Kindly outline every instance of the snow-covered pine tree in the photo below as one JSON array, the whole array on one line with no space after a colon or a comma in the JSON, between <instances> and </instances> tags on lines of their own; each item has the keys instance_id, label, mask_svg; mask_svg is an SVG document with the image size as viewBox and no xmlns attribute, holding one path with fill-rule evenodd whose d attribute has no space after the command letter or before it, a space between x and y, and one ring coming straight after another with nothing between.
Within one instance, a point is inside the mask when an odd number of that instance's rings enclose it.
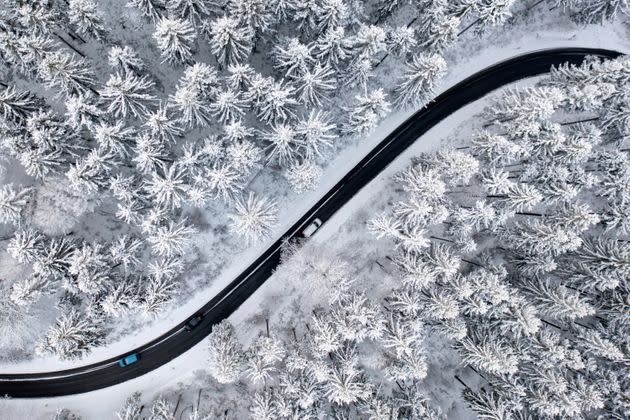
<instances>
[{"instance_id":1,"label":"snow-covered pine tree","mask_svg":"<svg viewBox=\"0 0 630 420\"><path fill-rule=\"evenodd\" d=\"M94 37L99 40L103 38L106 32L104 25L103 19L97 8L97 4L92 0L68 0L68 16L70 23L74 25L83 33Z\"/></svg>"},{"instance_id":2,"label":"snow-covered pine tree","mask_svg":"<svg viewBox=\"0 0 630 420\"><path fill-rule=\"evenodd\" d=\"M414 56L411 60L406 63L405 73L402 77L400 82L396 88L396 104L401 107L418 106L426 104L433 96L436 84L445 74L447 64L443 57L437 54L429 54L427 55Z\"/></svg>"},{"instance_id":3,"label":"snow-covered pine tree","mask_svg":"<svg viewBox=\"0 0 630 420\"><path fill-rule=\"evenodd\" d=\"M173 419L173 412L174 410L173 403L169 401L165 398L160 395L154 402L150 410L150 420L169 420Z\"/></svg>"},{"instance_id":4,"label":"snow-covered pine tree","mask_svg":"<svg viewBox=\"0 0 630 420\"><path fill-rule=\"evenodd\" d=\"M250 243L256 242L268 237L277 222L277 206L275 202L263 197L257 197L252 191L247 196L236 200L234 204L234 212L229 216L231 221L230 226L230 230L235 234L244 238Z\"/></svg>"},{"instance_id":5,"label":"snow-covered pine tree","mask_svg":"<svg viewBox=\"0 0 630 420\"><path fill-rule=\"evenodd\" d=\"M142 291L142 300L140 305L145 314L150 316L154 316L163 310L164 306L172 300L177 293L179 284L175 279L165 276L158 277L156 276L151 276L145 281L143 281L144 287Z\"/></svg>"},{"instance_id":6,"label":"snow-covered pine tree","mask_svg":"<svg viewBox=\"0 0 630 420\"><path fill-rule=\"evenodd\" d=\"M160 19L157 24L154 36L160 50L164 62L171 64L183 64L191 62L196 36L195 29L189 21L165 17Z\"/></svg>"},{"instance_id":7,"label":"snow-covered pine tree","mask_svg":"<svg viewBox=\"0 0 630 420\"><path fill-rule=\"evenodd\" d=\"M320 107L330 100L330 95L337 89L337 83L333 69L327 65L322 67L319 62L313 67L303 72L301 76L296 78L293 82L296 88L295 92L299 101L307 106L315 106Z\"/></svg>"},{"instance_id":8,"label":"snow-covered pine tree","mask_svg":"<svg viewBox=\"0 0 630 420\"><path fill-rule=\"evenodd\" d=\"M421 23L418 30L420 41L418 45L435 52L440 53L451 45L456 41L459 31L460 19L456 16L448 14L446 2L435 1L424 10L421 16Z\"/></svg>"},{"instance_id":9,"label":"snow-covered pine tree","mask_svg":"<svg viewBox=\"0 0 630 420\"><path fill-rule=\"evenodd\" d=\"M343 26L346 22L350 14L351 10L344 0L321 0L317 5L315 10L316 14L317 29L318 33L323 33L332 28Z\"/></svg>"},{"instance_id":10,"label":"snow-covered pine tree","mask_svg":"<svg viewBox=\"0 0 630 420\"><path fill-rule=\"evenodd\" d=\"M375 4L377 4L376 11L377 22L381 22L388 17L397 10L405 3L403 0L380 0Z\"/></svg>"},{"instance_id":11,"label":"snow-covered pine tree","mask_svg":"<svg viewBox=\"0 0 630 420\"><path fill-rule=\"evenodd\" d=\"M367 91L368 83L374 76L374 67L375 63L370 57L362 57L351 62L345 72L346 74L345 79L343 82L344 86L357 87L361 91Z\"/></svg>"},{"instance_id":12,"label":"snow-covered pine tree","mask_svg":"<svg viewBox=\"0 0 630 420\"><path fill-rule=\"evenodd\" d=\"M127 7L139 9L143 15L148 18L153 22L159 21L162 17L166 15L167 9L164 0L128 0Z\"/></svg>"},{"instance_id":13,"label":"snow-covered pine tree","mask_svg":"<svg viewBox=\"0 0 630 420\"><path fill-rule=\"evenodd\" d=\"M532 299L532 300L541 313L552 318L564 321L570 321L596 314L595 309L588 301L577 293L561 285L555 285L548 280L542 280L536 281L533 280L523 283L523 289Z\"/></svg>"},{"instance_id":14,"label":"snow-covered pine tree","mask_svg":"<svg viewBox=\"0 0 630 420\"><path fill-rule=\"evenodd\" d=\"M579 0L575 1L559 0L556 2L561 4L565 7L569 7L572 13L571 17L581 23L590 23L603 24L605 21L614 19L620 15L630 15L630 4L625 0Z\"/></svg>"},{"instance_id":15,"label":"snow-covered pine tree","mask_svg":"<svg viewBox=\"0 0 630 420\"><path fill-rule=\"evenodd\" d=\"M33 272L38 275L58 279L67 273L72 256L76 250L76 245L70 240L65 237L53 237L43 243L33 265Z\"/></svg>"},{"instance_id":16,"label":"snow-covered pine tree","mask_svg":"<svg viewBox=\"0 0 630 420\"><path fill-rule=\"evenodd\" d=\"M309 160L305 160L299 163L298 162L294 163L285 171L284 175L294 191L299 194L312 190L317 186L322 175L323 171L317 164Z\"/></svg>"},{"instance_id":17,"label":"snow-covered pine tree","mask_svg":"<svg viewBox=\"0 0 630 420\"><path fill-rule=\"evenodd\" d=\"M68 260L68 272L73 278L65 283L68 289L75 289L87 295L97 295L103 292L112 280L113 274L111 270L111 263L101 244L97 243L90 244L85 242L75 250Z\"/></svg>"},{"instance_id":18,"label":"snow-covered pine tree","mask_svg":"<svg viewBox=\"0 0 630 420\"><path fill-rule=\"evenodd\" d=\"M36 352L42 355L51 354L56 356L62 360L72 360L81 358L91 350L95 346L101 345L105 342L106 328L78 311L73 309L64 313L57 318L54 325L50 327L46 334L38 343L36 348Z\"/></svg>"},{"instance_id":19,"label":"snow-covered pine tree","mask_svg":"<svg viewBox=\"0 0 630 420\"><path fill-rule=\"evenodd\" d=\"M247 65L245 61L249 55L253 47L253 42L254 34L251 27L239 25L239 20L235 17L223 16L210 23L205 30L210 40L211 51L223 66L230 66Z\"/></svg>"},{"instance_id":20,"label":"snow-covered pine tree","mask_svg":"<svg viewBox=\"0 0 630 420\"><path fill-rule=\"evenodd\" d=\"M231 163L224 162L220 162L214 164L211 168L206 171L205 178L203 183L209 187L214 198L222 200L228 204L233 202L237 196L241 193L245 186L243 178L243 173Z\"/></svg>"},{"instance_id":21,"label":"snow-covered pine tree","mask_svg":"<svg viewBox=\"0 0 630 420\"><path fill-rule=\"evenodd\" d=\"M112 114L119 117L125 118L129 116L136 118L144 116L149 112L149 108L156 100L153 91L155 83L151 80L146 75L141 77L133 73L128 72L121 74L122 73L111 74L109 79L104 87L100 92L101 97L108 105L107 111Z\"/></svg>"},{"instance_id":22,"label":"snow-covered pine tree","mask_svg":"<svg viewBox=\"0 0 630 420\"><path fill-rule=\"evenodd\" d=\"M108 64L116 70L121 70L124 72L133 72L140 76L145 68L145 64L134 49L126 45L124 46L114 46L109 50L108 57Z\"/></svg>"},{"instance_id":23,"label":"snow-covered pine tree","mask_svg":"<svg viewBox=\"0 0 630 420\"><path fill-rule=\"evenodd\" d=\"M297 102L294 97L294 88L288 84L284 84L281 82L273 82L270 86L266 88L260 102L254 101L257 115L260 120L268 124L274 124L281 123L294 116L295 114L293 109Z\"/></svg>"},{"instance_id":24,"label":"snow-covered pine tree","mask_svg":"<svg viewBox=\"0 0 630 420\"><path fill-rule=\"evenodd\" d=\"M280 413L277 407L277 395L271 390L264 390L255 393L252 399L252 403L249 409L250 418L254 420L261 420L273 418L278 418Z\"/></svg>"},{"instance_id":25,"label":"snow-covered pine tree","mask_svg":"<svg viewBox=\"0 0 630 420\"><path fill-rule=\"evenodd\" d=\"M350 57L351 39L345 35L345 30L341 25L335 28L331 28L317 38L315 42L315 56L322 64L330 66L336 70L339 70L346 60Z\"/></svg>"},{"instance_id":26,"label":"snow-covered pine tree","mask_svg":"<svg viewBox=\"0 0 630 420\"><path fill-rule=\"evenodd\" d=\"M503 25L506 21L512 17L511 9L515 3L515 0L482 0L477 3L476 10L478 21L476 29L477 32L481 32L490 27Z\"/></svg>"},{"instance_id":27,"label":"snow-covered pine tree","mask_svg":"<svg viewBox=\"0 0 630 420\"><path fill-rule=\"evenodd\" d=\"M183 168L175 164L173 164L161 171L159 170L151 174L151 178L145 182L144 188L149 198L158 206L171 210L180 208L185 198L186 192L189 187L186 181L186 177Z\"/></svg>"},{"instance_id":28,"label":"snow-covered pine tree","mask_svg":"<svg viewBox=\"0 0 630 420\"><path fill-rule=\"evenodd\" d=\"M141 400L141 393L135 392L125 399L122 407L115 413L118 419L119 420L140 420L143 406Z\"/></svg>"},{"instance_id":29,"label":"snow-covered pine tree","mask_svg":"<svg viewBox=\"0 0 630 420\"><path fill-rule=\"evenodd\" d=\"M133 128L125 126L124 122L119 121L114 124L101 121L100 123L93 125L89 128L93 137L97 142L100 148L111 152L121 158L125 158L129 156L129 151L134 143L135 131Z\"/></svg>"},{"instance_id":30,"label":"snow-covered pine tree","mask_svg":"<svg viewBox=\"0 0 630 420\"><path fill-rule=\"evenodd\" d=\"M387 46L386 42L387 38L387 33L383 28L375 25L361 25L352 39L351 50L355 59L360 58L368 58L373 59L380 53L386 51Z\"/></svg>"},{"instance_id":31,"label":"snow-covered pine tree","mask_svg":"<svg viewBox=\"0 0 630 420\"><path fill-rule=\"evenodd\" d=\"M242 169L243 174L243 178L246 178L249 173L256 167L263 158L264 154L261 148L257 146L252 142L245 140L241 140L241 141L230 144L226 149L225 153L227 158L232 162L234 166Z\"/></svg>"},{"instance_id":32,"label":"snow-covered pine tree","mask_svg":"<svg viewBox=\"0 0 630 420\"><path fill-rule=\"evenodd\" d=\"M26 311L26 308L36 302L43 294L48 293L54 290L49 282L45 277L37 275L33 275L20 279L11 285L10 299L14 304L24 308L21 310Z\"/></svg>"},{"instance_id":33,"label":"snow-covered pine tree","mask_svg":"<svg viewBox=\"0 0 630 420\"><path fill-rule=\"evenodd\" d=\"M57 409L51 420L81 420L81 416L78 415L66 408L60 408L58 409Z\"/></svg>"},{"instance_id":34,"label":"snow-covered pine tree","mask_svg":"<svg viewBox=\"0 0 630 420\"><path fill-rule=\"evenodd\" d=\"M91 67L85 59L78 59L71 55L61 51L57 51L46 55L39 63L38 70L38 74L50 89L58 89L59 93L66 95L84 93L94 85L95 78Z\"/></svg>"},{"instance_id":35,"label":"snow-covered pine tree","mask_svg":"<svg viewBox=\"0 0 630 420\"><path fill-rule=\"evenodd\" d=\"M196 63L185 70L183 75L178 84L176 92L168 98L181 115L180 119L187 127L204 126L209 124L212 119L209 104L218 92L218 77L216 69L206 64L200 63Z\"/></svg>"},{"instance_id":36,"label":"snow-covered pine tree","mask_svg":"<svg viewBox=\"0 0 630 420\"><path fill-rule=\"evenodd\" d=\"M514 415L513 408L510 403L495 392L490 392L482 390L475 392L467 388L463 393L464 398L474 412L482 419L507 419Z\"/></svg>"},{"instance_id":37,"label":"snow-covered pine tree","mask_svg":"<svg viewBox=\"0 0 630 420\"><path fill-rule=\"evenodd\" d=\"M196 26L212 15L215 12L219 10L219 5L223 1L211 0L172 0L167 3L167 8L171 15L183 20L189 20L192 24Z\"/></svg>"},{"instance_id":38,"label":"snow-covered pine tree","mask_svg":"<svg viewBox=\"0 0 630 420\"><path fill-rule=\"evenodd\" d=\"M9 183L2 186L0 190L0 222L4 223L19 224L22 214L23 209L27 206L31 194L33 190L28 187L23 188L19 187L15 190L13 184Z\"/></svg>"},{"instance_id":39,"label":"snow-covered pine tree","mask_svg":"<svg viewBox=\"0 0 630 420\"><path fill-rule=\"evenodd\" d=\"M275 22L276 18L273 14L273 8L264 0L229 0L227 3L227 11L230 16L239 20L244 26L252 28L257 36L259 36L269 30Z\"/></svg>"},{"instance_id":40,"label":"snow-covered pine tree","mask_svg":"<svg viewBox=\"0 0 630 420\"><path fill-rule=\"evenodd\" d=\"M363 372L357 368L351 369L340 367L333 367L330 371L330 375L328 380L325 384L325 395L330 402L340 405L351 405L367 399L372 394L371 384L367 382Z\"/></svg>"},{"instance_id":41,"label":"snow-covered pine tree","mask_svg":"<svg viewBox=\"0 0 630 420\"><path fill-rule=\"evenodd\" d=\"M191 236L196 233L196 229L183 220L176 222L171 220L164 226L157 226L147 239L151 246L155 254L162 256L169 257L182 254L191 241Z\"/></svg>"},{"instance_id":42,"label":"snow-covered pine tree","mask_svg":"<svg viewBox=\"0 0 630 420\"><path fill-rule=\"evenodd\" d=\"M44 243L44 236L32 229L18 229L10 240L6 249L10 256L20 263L29 263L34 261L42 255Z\"/></svg>"},{"instance_id":43,"label":"snow-covered pine tree","mask_svg":"<svg viewBox=\"0 0 630 420\"><path fill-rule=\"evenodd\" d=\"M391 108L383 89L378 89L373 92L355 96L355 102L348 111L347 119L344 125L341 129L343 133L354 136L359 135L366 135L377 126L378 122L388 114Z\"/></svg>"},{"instance_id":44,"label":"snow-covered pine tree","mask_svg":"<svg viewBox=\"0 0 630 420\"><path fill-rule=\"evenodd\" d=\"M166 142L174 142L176 138L181 136L183 134L184 130L179 121L175 116L173 112L164 105L160 104L156 109L147 116L146 121L144 125L150 130L151 135L160 139Z\"/></svg>"},{"instance_id":45,"label":"snow-covered pine tree","mask_svg":"<svg viewBox=\"0 0 630 420\"><path fill-rule=\"evenodd\" d=\"M162 258L147 265L147 274L152 278L158 280L166 279L171 280L175 279L180 274L184 271L184 266L182 260L178 257L172 257L168 258Z\"/></svg>"},{"instance_id":46,"label":"snow-covered pine tree","mask_svg":"<svg viewBox=\"0 0 630 420\"><path fill-rule=\"evenodd\" d=\"M0 93L0 114L6 124L16 124L21 123L36 113L41 109L46 107L43 100L29 91L25 90L18 90L12 86L6 86Z\"/></svg>"},{"instance_id":47,"label":"snow-covered pine tree","mask_svg":"<svg viewBox=\"0 0 630 420\"><path fill-rule=\"evenodd\" d=\"M458 343L458 349L460 350L464 362L480 370L488 372L494 375L509 375L518 372L519 357L506 341L489 333L476 333Z\"/></svg>"},{"instance_id":48,"label":"snow-covered pine tree","mask_svg":"<svg viewBox=\"0 0 630 420\"><path fill-rule=\"evenodd\" d=\"M212 326L212 331L208 337L209 357L210 370L213 377L220 383L232 383L238 380L244 369L244 353L240 344L237 340L234 327L226 320Z\"/></svg>"},{"instance_id":49,"label":"snow-covered pine tree","mask_svg":"<svg viewBox=\"0 0 630 420\"><path fill-rule=\"evenodd\" d=\"M66 117L70 126L77 130L81 129L83 127L89 128L94 124L102 120L104 113L97 105L94 97L90 92L86 92L88 93L69 96L65 102L66 110Z\"/></svg>"},{"instance_id":50,"label":"snow-covered pine tree","mask_svg":"<svg viewBox=\"0 0 630 420\"><path fill-rule=\"evenodd\" d=\"M267 131L262 134L262 139L266 141L267 145L265 149L268 161L277 163L278 165L283 166L295 161L302 155L303 144L303 140L294 127L288 124L278 124L272 125L271 130Z\"/></svg>"},{"instance_id":51,"label":"snow-covered pine tree","mask_svg":"<svg viewBox=\"0 0 630 420\"><path fill-rule=\"evenodd\" d=\"M242 98L239 92L229 89L218 92L216 95L215 101L210 104L209 108L211 113L221 123L231 122L244 116L246 110L249 104L246 99Z\"/></svg>"},{"instance_id":52,"label":"snow-covered pine tree","mask_svg":"<svg viewBox=\"0 0 630 420\"><path fill-rule=\"evenodd\" d=\"M254 69L248 64L235 64L231 65L228 65L227 68L229 75L227 78L229 87L233 89L242 91L247 89L251 83L252 78L255 73Z\"/></svg>"},{"instance_id":53,"label":"snow-covered pine tree","mask_svg":"<svg viewBox=\"0 0 630 420\"><path fill-rule=\"evenodd\" d=\"M308 159L314 159L319 158L323 159L327 157L327 153L333 146L333 141L338 137L334 131L336 127L332 122L328 113L320 111L311 111L308 118L303 118L298 121L295 128L296 131L301 138L301 145L304 149L304 156Z\"/></svg>"},{"instance_id":54,"label":"snow-covered pine tree","mask_svg":"<svg viewBox=\"0 0 630 420\"><path fill-rule=\"evenodd\" d=\"M388 50L392 52L396 55L403 58L414 50L418 44L415 28L411 26L401 26L392 29L388 33L387 42L388 46Z\"/></svg>"},{"instance_id":55,"label":"snow-covered pine tree","mask_svg":"<svg viewBox=\"0 0 630 420\"><path fill-rule=\"evenodd\" d=\"M275 61L275 68L283 73L285 77L299 78L313 65L312 51L315 46L302 44L298 38L287 38L275 46L273 53Z\"/></svg>"},{"instance_id":56,"label":"snow-covered pine tree","mask_svg":"<svg viewBox=\"0 0 630 420\"><path fill-rule=\"evenodd\" d=\"M133 150L134 154L132 161L133 161L140 172L146 174L150 174L158 168L163 168L165 164L172 161L163 143L145 133L143 133L135 138L136 145Z\"/></svg>"},{"instance_id":57,"label":"snow-covered pine tree","mask_svg":"<svg viewBox=\"0 0 630 420\"><path fill-rule=\"evenodd\" d=\"M145 301L143 284L140 278L133 276L128 276L117 281L117 284L109 285L104 296L99 302L99 308L107 316L119 317L137 310Z\"/></svg>"}]
</instances>

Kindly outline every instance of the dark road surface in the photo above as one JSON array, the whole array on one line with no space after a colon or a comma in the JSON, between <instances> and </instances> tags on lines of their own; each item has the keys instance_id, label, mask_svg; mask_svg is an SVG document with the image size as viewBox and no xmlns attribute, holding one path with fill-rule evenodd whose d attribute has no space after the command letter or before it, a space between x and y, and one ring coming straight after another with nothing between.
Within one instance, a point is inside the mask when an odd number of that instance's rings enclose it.
<instances>
[{"instance_id":1,"label":"dark road surface","mask_svg":"<svg viewBox=\"0 0 630 420\"><path fill-rule=\"evenodd\" d=\"M203 322L190 332L186 331L182 323L158 338L121 356L69 370L38 373L8 373L0 375L0 394L15 397L48 397L82 393L114 385L142 375L163 365L182 354L205 338L211 332L211 326L226 318L242 304L265 282L279 262L282 242L288 239L299 238L302 230L317 218L325 222L417 139L442 120L464 106L505 85L518 80L548 72L551 66L567 62L578 64L588 55L610 58L618 57L620 53L608 50L573 48L561 48L530 53L507 60L485 69L471 76L440 95L426 107L418 111L391 133L360 162L276 242L224 289L195 313L204 313ZM139 353L140 361L123 369L116 364L120 358L135 352Z\"/></svg>"}]
</instances>

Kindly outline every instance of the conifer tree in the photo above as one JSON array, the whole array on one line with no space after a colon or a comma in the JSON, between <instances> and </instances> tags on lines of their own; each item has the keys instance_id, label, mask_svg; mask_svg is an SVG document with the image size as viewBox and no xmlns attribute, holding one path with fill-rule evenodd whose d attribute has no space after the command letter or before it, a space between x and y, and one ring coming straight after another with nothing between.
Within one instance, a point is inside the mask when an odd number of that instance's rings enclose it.
<instances>
[{"instance_id":1,"label":"conifer tree","mask_svg":"<svg viewBox=\"0 0 630 420\"><path fill-rule=\"evenodd\" d=\"M161 18L157 24L154 36L160 50L164 62L171 64L184 64L192 61L192 57L194 45L196 38L196 33L191 23L183 20L168 18Z\"/></svg>"},{"instance_id":2,"label":"conifer tree","mask_svg":"<svg viewBox=\"0 0 630 420\"><path fill-rule=\"evenodd\" d=\"M440 55L434 54L429 55L415 56L406 64L406 69L405 73L396 89L397 94L396 99L397 104L402 107L423 105L431 99L434 93L436 84L443 76L446 70L446 62Z\"/></svg>"},{"instance_id":3,"label":"conifer tree","mask_svg":"<svg viewBox=\"0 0 630 420\"><path fill-rule=\"evenodd\" d=\"M244 238L249 242L254 242L259 241L269 236L277 221L277 205L272 201L266 198L257 197L252 191L247 196L236 200L234 206L234 211L230 216L231 221L230 228L232 232Z\"/></svg>"},{"instance_id":4,"label":"conifer tree","mask_svg":"<svg viewBox=\"0 0 630 420\"><path fill-rule=\"evenodd\" d=\"M146 76L140 77L132 73L117 73L111 75L104 88L100 91L100 95L108 104L107 111L117 116L125 118L131 116L136 118L146 115L149 111L149 105L153 103L156 99L152 92L155 84Z\"/></svg>"},{"instance_id":5,"label":"conifer tree","mask_svg":"<svg viewBox=\"0 0 630 420\"><path fill-rule=\"evenodd\" d=\"M216 56L218 61L225 66L245 65L244 61L250 53L253 46L253 33L251 27L239 25L238 19L227 16L222 16L208 25L207 32L210 38L210 42L212 53Z\"/></svg>"},{"instance_id":6,"label":"conifer tree","mask_svg":"<svg viewBox=\"0 0 630 420\"><path fill-rule=\"evenodd\" d=\"M82 59L76 59L72 55L59 51L47 55L39 62L38 71L39 76L43 79L47 86L52 89L58 89L60 93L66 95L84 93L94 85L94 76L88 63Z\"/></svg>"},{"instance_id":7,"label":"conifer tree","mask_svg":"<svg viewBox=\"0 0 630 420\"><path fill-rule=\"evenodd\" d=\"M22 212L25 207L28 203L29 197L32 192L32 188L19 188L17 191L12 184L5 184L0 190L0 222L7 223L18 224L21 218Z\"/></svg>"},{"instance_id":8,"label":"conifer tree","mask_svg":"<svg viewBox=\"0 0 630 420\"><path fill-rule=\"evenodd\" d=\"M213 376L219 383L231 383L237 381L243 371L244 354L241 346L236 339L234 329L230 323L226 320L213 326L212 330L208 338L208 344L210 352L210 369Z\"/></svg>"},{"instance_id":9,"label":"conifer tree","mask_svg":"<svg viewBox=\"0 0 630 420\"><path fill-rule=\"evenodd\" d=\"M70 310L57 318L54 325L50 327L46 334L39 342L36 349L37 353L44 355L49 354L55 355L62 360L71 360L81 358L86 354L94 347L104 343L105 333L104 326L100 325L91 319L87 318L75 310Z\"/></svg>"},{"instance_id":10,"label":"conifer tree","mask_svg":"<svg viewBox=\"0 0 630 420\"><path fill-rule=\"evenodd\" d=\"M160 20L166 13L166 5L164 0L128 0L127 7L131 7L136 8L140 10L144 16L148 17L152 22L156 22Z\"/></svg>"},{"instance_id":11,"label":"conifer tree","mask_svg":"<svg viewBox=\"0 0 630 420\"><path fill-rule=\"evenodd\" d=\"M91 0L69 0L68 7L68 15L70 22L78 27L81 32L90 35L97 39L102 39L106 32L101 14L97 9L96 3Z\"/></svg>"}]
</instances>

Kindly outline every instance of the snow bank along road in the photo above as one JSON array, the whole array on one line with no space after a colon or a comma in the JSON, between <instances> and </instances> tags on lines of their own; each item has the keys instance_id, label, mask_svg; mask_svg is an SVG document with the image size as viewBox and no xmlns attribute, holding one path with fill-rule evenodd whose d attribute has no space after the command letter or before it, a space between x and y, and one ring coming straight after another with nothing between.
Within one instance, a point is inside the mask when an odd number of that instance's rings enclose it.
<instances>
[{"instance_id":1,"label":"snow bank along road","mask_svg":"<svg viewBox=\"0 0 630 420\"><path fill-rule=\"evenodd\" d=\"M611 59L622 54L614 51L599 49L561 48L534 52L512 58L478 72L443 93L427 106L419 110L387 137L345 176L279 239L239 276L195 314L203 314L203 321L193 331L186 331L184 322L152 341L127 353L139 352L140 360L135 364L122 368L117 363L121 356L78 368L53 372L0 374L0 394L15 397L48 397L81 393L107 387L139 376L159 367L182 354L198 343L210 333L212 325L226 318L254 293L272 273L273 269L279 264L282 243L287 240L301 237L302 230L317 218L324 222L328 219L374 178L401 153L420 137L443 119L460 108L502 86L518 80L548 72L551 66L567 62L579 65L588 54Z\"/></svg>"}]
</instances>

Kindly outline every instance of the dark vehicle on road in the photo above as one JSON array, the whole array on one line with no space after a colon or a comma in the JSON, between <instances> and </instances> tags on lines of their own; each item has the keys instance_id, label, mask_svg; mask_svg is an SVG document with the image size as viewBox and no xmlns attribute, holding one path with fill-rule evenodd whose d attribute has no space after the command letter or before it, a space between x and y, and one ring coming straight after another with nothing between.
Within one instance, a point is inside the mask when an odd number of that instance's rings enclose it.
<instances>
[{"instance_id":1,"label":"dark vehicle on road","mask_svg":"<svg viewBox=\"0 0 630 420\"><path fill-rule=\"evenodd\" d=\"M204 317L200 314L196 314L198 315L194 316L187 321L184 327L186 331L190 331L197 327L201 322L203 318Z\"/></svg>"},{"instance_id":2,"label":"dark vehicle on road","mask_svg":"<svg viewBox=\"0 0 630 420\"><path fill-rule=\"evenodd\" d=\"M118 361L118 365L121 367L125 367L138 362L140 357L138 353L133 353L123 358Z\"/></svg>"}]
</instances>

